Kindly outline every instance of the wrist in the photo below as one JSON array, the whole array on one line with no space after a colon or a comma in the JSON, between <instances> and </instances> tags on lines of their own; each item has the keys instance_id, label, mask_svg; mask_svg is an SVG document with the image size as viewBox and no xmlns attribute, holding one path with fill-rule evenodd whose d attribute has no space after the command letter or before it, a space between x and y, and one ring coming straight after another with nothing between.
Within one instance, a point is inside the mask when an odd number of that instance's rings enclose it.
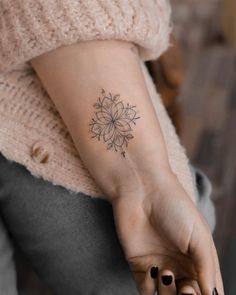
<instances>
[{"instance_id":1,"label":"wrist","mask_svg":"<svg viewBox=\"0 0 236 295\"><path fill-rule=\"evenodd\" d=\"M160 165L156 167L156 169L151 168L143 174L142 167L138 173L138 177L134 177L134 173L131 177L125 177L118 182L112 187L115 187L115 191L110 196L109 200L114 206L118 201L124 200L128 202L134 199L138 202L142 202L146 199L153 194L153 191L160 192L156 194L156 198L162 197L166 193L168 193L173 190L177 183L177 177L172 171L169 165L164 165L161 162Z\"/></svg>"}]
</instances>

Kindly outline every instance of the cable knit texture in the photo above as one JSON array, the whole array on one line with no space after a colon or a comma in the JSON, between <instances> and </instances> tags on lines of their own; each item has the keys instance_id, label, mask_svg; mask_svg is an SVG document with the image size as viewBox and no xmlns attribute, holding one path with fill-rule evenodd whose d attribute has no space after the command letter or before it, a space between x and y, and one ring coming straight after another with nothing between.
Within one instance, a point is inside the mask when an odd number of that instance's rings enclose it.
<instances>
[{"instance_id":1,"label":"cable knit texture","mask_svg":"<svg viewBox=\"0 0 236 295\"><path fill-rule=\"evenodd\" d=\"M170 7L167 0L50 0L0 0L0 142L0 151L6 158L24 165L35 177L41 177L54 184L63 186L72 192L82 192L93 197L104 197L102 192L83 164L66 127L56 108L30 65L29 60L34 57L59 47L86 40L101 39L119 39L133 42L138 46L141 60L141 65L144 76L165 140L171 167L188 194L194 199L194 185L185 151L179 141L173 125L170 120L143 61L158 58L167 48L169 44L170 22Z\"/></svg>"},{"instance_id":2,"label":"cable knit texture","mask_svg":"<svg viewBox=\"0 0 236 295\"><path fill-rule=\"evenodd\" d=\"M170 14L170 7L167 0L56 0L0 0L0 7L1 20L0 27L0 69L9 70L36 56L64 45L68 45L79 41L99 39L118 39L131 41L139 46L140 55L143 60L153 59L158 57L168 47L168 34L170 30L169 20Z\"/></svg>"}]
</instances>

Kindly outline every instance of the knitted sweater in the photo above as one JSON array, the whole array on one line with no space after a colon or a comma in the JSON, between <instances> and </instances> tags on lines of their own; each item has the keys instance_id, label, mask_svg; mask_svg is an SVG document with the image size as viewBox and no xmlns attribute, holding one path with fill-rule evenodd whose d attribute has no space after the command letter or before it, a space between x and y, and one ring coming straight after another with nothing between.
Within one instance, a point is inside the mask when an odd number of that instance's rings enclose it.
<instances>
[{"instance_id":1,"label":"knitted sweater","mask_svg":"<svg viewBox=\"0 0 236 295\"><path fill-rule=\"evenodd\" d=\"M83 163L62 118L41 83L29 62L34 57L59 47L86 40L101 39L120 39L135 43L139 50L141 66L148 90L163 132L171 167L188 194L194 199L194 185L185 151L181 144L148 72L145 66L144 61L158 58L167 48L169 44L170 22L170 6L166 0L10 0L0 0L0 152L11 161L15 161L25 166L34 176L39 177L66 188L71 192L82 192L92 197L102 197L103 193Z\"/></svg>"}]
</instances>

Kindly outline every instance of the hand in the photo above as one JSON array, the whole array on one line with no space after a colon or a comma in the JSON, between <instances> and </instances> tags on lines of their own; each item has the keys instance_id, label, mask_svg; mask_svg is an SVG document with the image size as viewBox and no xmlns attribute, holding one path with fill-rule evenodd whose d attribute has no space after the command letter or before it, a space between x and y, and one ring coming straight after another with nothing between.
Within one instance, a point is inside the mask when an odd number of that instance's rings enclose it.
<instances>
[{"instance_id":1,"label":"hand","mask_svg":"<svg viewBox=\"0 0 236 295\"><path fill-rule=\"evenodd\" d=\"M142 193L133 194L118 198L112 203L117 233L125 253L126 258L130 266L139 290L142 295L153 295L157 289L160 295L172 295L176 294L176 288L182 294L192 294L217 295L213 291L215 287L220 295L224 294L222 282L217 255L211 233L206 222L197 209L192 201L183 189L175 176L171 175L167 175L168 185L162 183L151 191L146 194ZM150 275L150 270L153 265L159 267L159 274L157 279L152 279ZM168 275L170 281L172 276L172 283L168 288L162 283L161 279L163 275ZM176 286L174 282L176 279Z\"/></svg>"}]
</instances>

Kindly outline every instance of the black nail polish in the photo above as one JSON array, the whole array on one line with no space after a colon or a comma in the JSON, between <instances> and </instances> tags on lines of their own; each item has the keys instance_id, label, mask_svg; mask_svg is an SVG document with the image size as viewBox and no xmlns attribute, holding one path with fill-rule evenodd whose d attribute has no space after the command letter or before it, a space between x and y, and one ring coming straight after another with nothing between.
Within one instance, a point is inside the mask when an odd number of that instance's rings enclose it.
<instances>
[{"instance_id":1,"label":"black nail polish","mask_svg":"<svg viewBox=\"0 0 236 295\"><path fill-rule=\"evenodd\" d=\"M173 279L171 275L165 275L163 276L162 277L162 283L167 286L171 284Z\"/></svg>"},{"instance_id":2,"label":"black nail polish","mask_svg":"<svg viewBox=\"0 0 236 295\"><path fill-rule=\"evenodd\" d=\"M218 292L216 288L214 288L212 292L212 295L218 295Z\"/></svg>"},{"instance_id":3,"label":"black nail polish","mask_svg":"<svg viewBox=\"0 0 236 295\"><path fill-rule=\"evenodd\" d=\"M150 274L153 279L157 278L159 270L159 268L157 267L152 267L150 271Z\"/></svg>"},{"instance_id":4,"label":"black nail polish","mask_svg":"<svg viewBox=\"0 0 236 295\"><path fill-rule=\"evenodd\" d=\"M193 293L181 293L181 295L193 295Z\"/></svg>"}]
</instances>

